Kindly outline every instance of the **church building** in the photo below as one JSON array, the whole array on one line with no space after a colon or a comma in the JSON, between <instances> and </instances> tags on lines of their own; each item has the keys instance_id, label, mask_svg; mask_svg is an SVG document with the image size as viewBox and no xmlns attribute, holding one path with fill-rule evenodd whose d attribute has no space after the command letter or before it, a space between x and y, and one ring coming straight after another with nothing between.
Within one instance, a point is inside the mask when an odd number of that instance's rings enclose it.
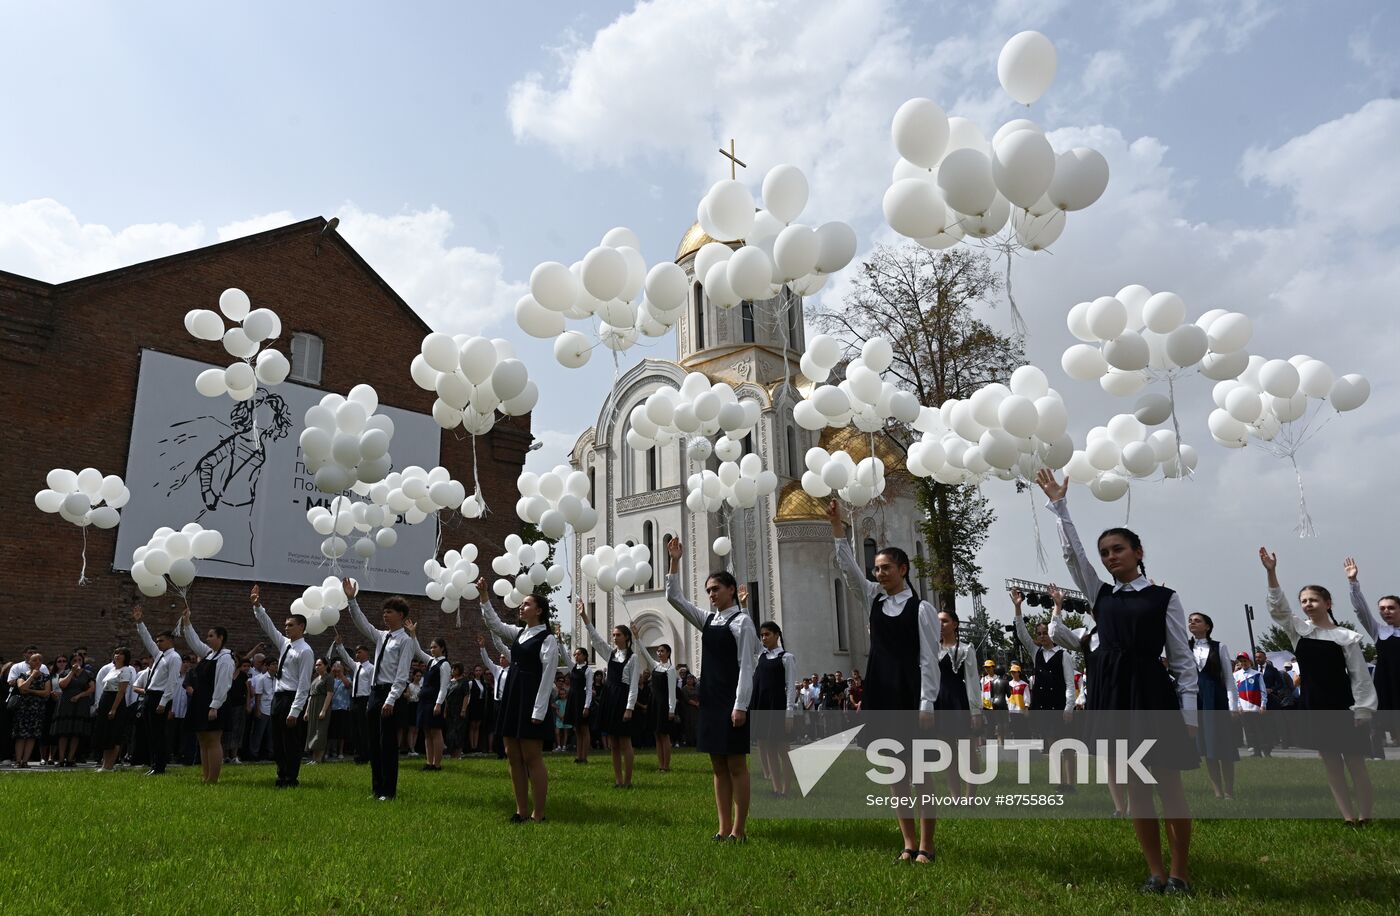
<instances>
[{"instance_id":1,"label":"church building","mask_svg":"<svg viewBox=\"0 0 1400 916\"><path fill-rule=\"evenodd\" d=\"M696 223L682 238L675 259L690 279L690 297L677 328L676 360L644 359L618 378L594 425L580 436L571 453L571 464L591 476L593 505L601 511L595 530L572 535L573 581L601 633L622 622L632 627L638 648L670 644L677 662L699 671L700 637L665 601L666 544L677 536L686 544L681 574L686 593L698 606L705 607L704 583L711 571L728 568L749 592L747 608L756 624L776 620L802 674L864 670L869 608L863 596L845 588L834 562L834 547L823 501L809 496L800 486L807 449L845 450L858 462L874 450L887 467L884 497L852 513L857 555L870 568L877 545L903 546L912 557L925 555L912 479L903 468L901 449L882 435L868 436L853 427L810 432L793 421L792 406L811 385L797 368L806 340L804 299L785 288L780 297L723 310L710 301L694 275L695 253L712 240ZM742 444L780 477L778 490L751 509L695 514L685 504L687 477L719 462L712 456L704 461L687 454L684 440L640 453L625 444L631 410L663 385L678 387L690 371L731 384L740 398L754 398L763 406L760 422ZM604 544L645 544L652 554L653 576L622 593L602 594L582 576L577 559ZM710 548L721 534L731 537L733 552L720 558ZM927 593L913 569L914 589ZM576 620L573 633L585 632Z\"/></svg>"}]
</instances>

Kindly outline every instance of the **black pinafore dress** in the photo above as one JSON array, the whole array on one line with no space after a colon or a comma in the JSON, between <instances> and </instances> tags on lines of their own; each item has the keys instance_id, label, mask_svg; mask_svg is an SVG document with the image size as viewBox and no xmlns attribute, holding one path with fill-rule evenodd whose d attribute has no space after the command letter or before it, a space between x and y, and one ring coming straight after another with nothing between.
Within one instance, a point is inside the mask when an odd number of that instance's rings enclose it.
<instances>
[{"instance_id":1,"label":"black pinafore dress","mask_svg":"<svg viewBox=\"0 0 1400 916\"><path fill-rule=\"evenodd\" d=\"M1350 708L1355 701L1346 664L1345 651L1341 645L1327 640L1303 636L1297 640L1294 651L1301 674L1299 688L1299 709L1313 712L1301 744L1320 752L1365 756L1370 750L1370 729L1356 725Z\"/></svg>"},{"instance_id":2,"label":"black pinafore dress","mask_svg":"<svg viewBox=\"0 0 1400 916\"><path fill-rule=\"evenodd\" d=\"M567 699L564 719L566 724L572 728L585 727L591 724L582 714L587 693L588 679L591 675L587 665L580 666L576 664L571 667L569 677L569 691Z\"/></svg>"},{"instance_id":3,"label":"black pinafore dress","mask_svg":"<svg viewBox=\"0 0 1400 916\"><path fill-rule=\"evenodd\" d=\"M225 654L228 650L222 649L200 661L194 670L194 692L190 698L186 714L186 720L191 723L192 730L201 732L212 731L222 732L227 725L229 707L226 696L225 703L221 705L215 720L210 721L207 714L211 706L219 656Z\"/></svg>"},{"instance_id":4,"label":"black pinafore dress","mask_svg":"<svg viewBox=\"0 0 1400 916\"><path fill-rule=\"evenodd\" d=\"M749 754L750 748L750 726L748 720L740 727L734 727L731 718L738 691L740 675L737 640L729 626L730 620L744 611L736 610L728 619L711 612L702 629L702 670L699 686L699 716L697 724L697 750L703 753L726 756Z\"/></svg>"},{"instance_id":5,"label":"black pinafore dress","mask_svg":"<svg viewBox=\"0 0 1400 916\"><path fill-rule=\"evenodd\" d=\"M549 634L547 628L543 628L529 639L523 639L525 630L520 631L511 649L511 661L501 703L499 731L500 736L528 740L543 740L553 733L551 710L547 707L542 721L538 724L532 722L535 700L543 675L543 667L540 655L541 647Z\"/></svg>"},{"instance_id":6,"label":"black pinafore dress","mask_svg":"<svg viewBox=\"0 0 1400 916\"><path fill-rule=\"evenodd\" d=\"M935 717L935 730L939 737L954 740L971 736L971 711L966 691L966 684L963 663L971 647L960 643L940 659L940 673L939 692L934 704L937 711L944 714Z\"/></svg>"}]
</instances>

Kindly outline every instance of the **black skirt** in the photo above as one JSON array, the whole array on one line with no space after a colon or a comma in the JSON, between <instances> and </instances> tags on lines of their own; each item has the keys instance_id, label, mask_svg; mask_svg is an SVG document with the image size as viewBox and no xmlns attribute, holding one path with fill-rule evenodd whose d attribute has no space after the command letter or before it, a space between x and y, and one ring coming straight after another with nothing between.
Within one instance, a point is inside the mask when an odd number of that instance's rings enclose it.
<instances>
[{"instance_id":1,"label":"black skirt","mask_svg":"<svg viewBox=\"0 0 1400 916\"><path fill-rule=\"evenodd\" d=\"M94 724L94 744L97 749L105 750L120 746L124 741L129 719L130 707L124 703L118 709L116 715L109 718L109 714L118 696L118 691L109 691L101 694Z\"/></svg>"}]
</instances>

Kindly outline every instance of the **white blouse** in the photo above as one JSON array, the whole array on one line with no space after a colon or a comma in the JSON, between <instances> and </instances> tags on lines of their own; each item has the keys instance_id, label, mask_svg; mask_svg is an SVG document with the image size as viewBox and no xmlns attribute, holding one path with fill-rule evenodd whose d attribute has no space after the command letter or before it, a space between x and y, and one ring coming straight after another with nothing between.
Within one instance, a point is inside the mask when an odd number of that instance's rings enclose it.
<instances>
[{"instance_id":1,"label":"white blouse","mask_svg":"<svg viewBox=\"0 0 1400 916\"><path fill-rule=\"evenodd\" d=\"M1363 628L1374 641L1378 642L1384 639L1400 637L1400 627L1392 626L1384 622L1367 601L1362 591L1358 580L1351 580L1350 585L1350 595L1353 608Z\"/></svg>"},{"instance_id":2,"label":"white blouse","mask_svg":"<svg viewBox=\"0 0 1400 916\"><path fill-rule=\"evenodd\" d=\"M795 656L778 645L775 649L761 651L760 657L769 659L782 658L785 681L786 705L786 717L790 718L796 715L798 708L797 690L799 682L796 665Z\"/></svg>"},{"instance_id":3,"label":"white blouse","mask_svg":"<svg viewBox=\"0 0 1400 916\"><path fill-rule=\"evenodd\" d=\"M1294 649L1303 637L1333 642L1342 647L1354 702L1351 708L1357 721L1369 721L1371 715L1378 707L1378 697L1362 651L1360 634L1342 627L1321 628L1304 618L1293 615L1288 599L1281 588L1269 587L1267 595L1267 603L1271 617L1289 636Z\"/></svg>"},{"instance_id":4,"label":"white blouse","mask_svg":"<svg viewBox=\"0 0 1400 916\"><path fill-rule=\"evenodd\" d=\"M517 637L522 643L541 633L545 633L539 652L543 672L533 705L531 719L546 721L554 679L552 673L556 670L559 651L558 641L544 624L526 627L504 623L496 613L489 594L483 595L480 603L482 612L489 629L508 644L513 644Z\"/></svg>"},{"instance_id":5,"label":"white blouse","mask_svg":"<svg viewBox=\"0 0 1400 916\"><path fill-rule=\"evenodd\" d=\"M1022 615L1018 614L1015 617L1015 625L1018 638L1031 656L1033 661L1038 660L1048 663L1058 649L1047 649L1036 644ZM1065 683L1066 695L1063 710L1073 710L1075 695L1073 680L1074 664L1073 656L1067 652L1061 655L1062 677ZM1034 676L1032 676L1030 689L1033 695L1035 689ZM1027 703L1031 702L1029 697Z\"/></svg>"},{"instance_id":6,"label":"white blouse","mask_svg":"<svg viewBox=\"0 0 1400 916\"><path fill-rule=\"evenodd\" d=\"M594 651L600 654L606 654L613 661L622 663L622 682L628 686L626 707L629 711L634 710L639 693L640 682L639 669L644 663L651 668L649 655L644 649L638 650L635 645L631 653L621 649L613 648L608 653L609 643L592 624L587 623L586 630Z\"/></svg>"}]
</instances>

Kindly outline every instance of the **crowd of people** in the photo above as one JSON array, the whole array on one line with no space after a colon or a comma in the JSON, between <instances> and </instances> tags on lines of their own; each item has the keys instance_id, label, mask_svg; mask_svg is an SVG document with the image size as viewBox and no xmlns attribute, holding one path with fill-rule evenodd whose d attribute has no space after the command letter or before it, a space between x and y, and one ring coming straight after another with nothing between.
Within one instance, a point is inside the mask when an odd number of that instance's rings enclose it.
<instances>
[{"instance_id":1,"label":"crowd of people","mask_svg":"<svg viewBox=\"0 0 1400 916\"><path fill-rule=\"evenodd\" d=\"M303 616L289 613L279 630L252 589L250 606L268 640L235 657L220 626L198 633L188 609L172 628L151 634L139 607L132 611L143 654L123 645L99 668L83 647L48 663L32 646L4 669L1 735L12 736L14 766L72 767L89 759L105 772L124 762L160 776L170 760L201 765L204 782L217 783L223 761L275 760L277 788L299 787L302 767L350 757L370 766L372 795L386 801L397 797L400 758L422 756L426 771L441 770L444 756L493 755L507 759L517 822L545 822L549 781L543 754L608 752L615 789L631 789L636 747L656 747L657 769L668 771L673 747L693 747L710 758L718 819L715 841L744 842L751 792L747 755L755 741L774 795L785 795L793 779L787 748L870 713L903 712L945 735L983 740L1024 738L1144 739L1146 714L1167 712L1144 759L1153 781L1131 777L1109 783L1117 815L1130 817L1149 871L1146 893L1188 893L1191 822L1180 773L1204 764L1217 797L1230 799L1241 742L1263 757L1284 743L1319 752L1334 801L1348 826L1369 824L1374 801L1365 758L1400 725L1400 598L1387 594L1374 612L1362 593L1356 563L1345 562L1353 609L1379 652L1374 672L1365 662L1358 632L1337 625L1328 589L1306 584L1295 615L1277 577L1277 557L1261 548L1271 618L1290 636L1296 660L1279 669L1262 653L1230 655L1206 613L1186 613L1180 595L1147 579L1142 540L1128 528L1110 528L1097 539L1098 565L1089 559L1069 514L1065 484L1043 471L1038 482L1050 500L1070 577L1090 602L1087 628L1069 628L1058 587L1050 620L1031 629L1022 617L1020 593L1010 594L1025 664L983 659L960 635L956 610L936 608L912 590L907 553L893 545L879 550L869 571L857 563L836 501L829 508L835 558L846 583L870 601L866 670L799 676L798 659L784 648L778 622L754 623L733 575L720 569L704 580L710 611L693 604L681 585L682 541L668 540L666 599L699 633L702 678L672 659L670 645L639 647L626 623L602 635L579 605L588 643L568 655L546 599L527 595L514 623L501 619L484 578L478 585L485 628L476 659L452 661L443 637L421 647L404 598L385 599L377 627L358 605L356 583L343 580L350 619L361 636L352 653L338 635L323 655L309 647ZM898 862L933 863L935 810L917 804L896 811L903 845ZM1341 713L1338 724L1293 729L1288 710ZM1161 799L1168 849L1163 849L1156 800ZM1073 791L1071 767L1061 767L1063 791ZM950 790L971 792L950 769ZM908 775L890 794L909 797Z\"/></svg>"}]
</instances>

